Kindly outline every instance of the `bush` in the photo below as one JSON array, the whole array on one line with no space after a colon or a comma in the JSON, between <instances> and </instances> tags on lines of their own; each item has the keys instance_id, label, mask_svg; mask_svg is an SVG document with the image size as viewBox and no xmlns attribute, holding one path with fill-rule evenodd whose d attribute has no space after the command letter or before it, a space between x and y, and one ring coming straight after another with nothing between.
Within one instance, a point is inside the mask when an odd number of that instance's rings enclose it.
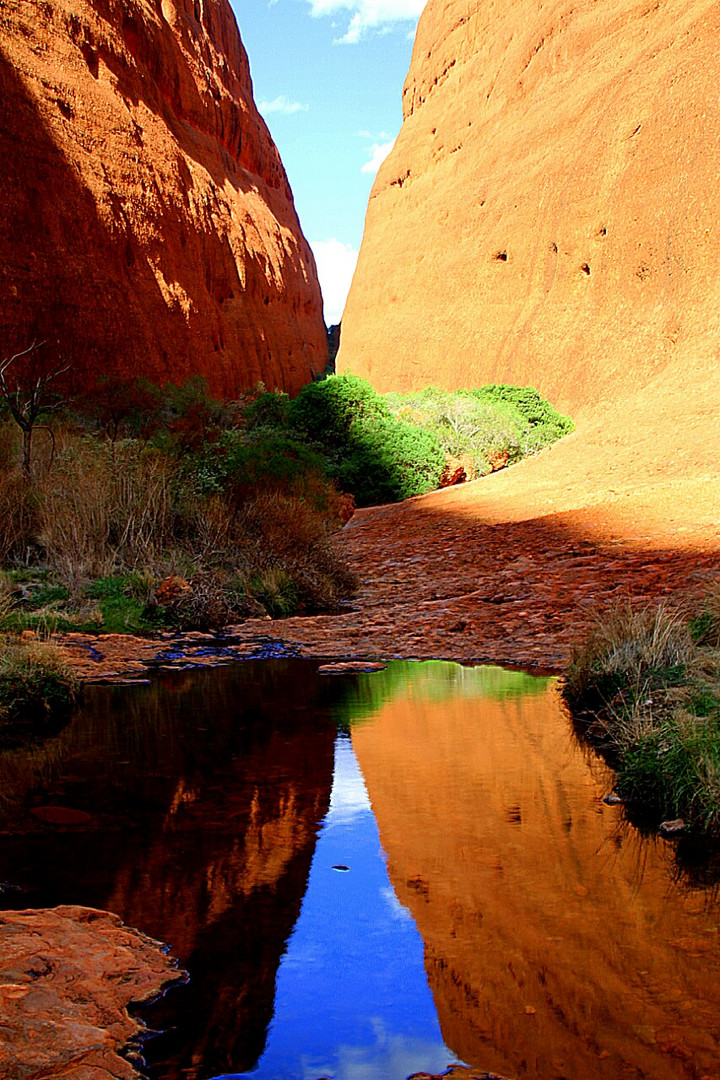
<instances>
[{"instance_id":1,"label":"bush","mask_svg":"<svg viewBox=\"0 0 720 1080\"><path fill-rule=\"evenodd\" d=\"M0 424L0 540L4 565L16 565L24 583L0 596L0 620L9 629L101 629L142 633L159 625L215 627L260 610L248 582L276 573L292 579L293 605L307 611L336 605L354 589L354 579L341 565L329 542L330 534L347 520L352 500L340 492L327 474L326 456L288 427L272 426L270 419L280 420L288 402L284 395L258 395L254 400L256 424L236 428L237 411L208 399L203 383L194 381L182 387L154 388L133 384L126 395L110 383L102 388L104 396L59 429L54 464L21 475L10 451L3 471L4 428ZM192 583L182 608L165 609L153 601L155 584L174 574ZM62 591L48 601L32 577L47 574L48 588ZM145 423L143 408L151 398L157 406L152 433ZM136 420L146 428L142 437L127 437Z\"/></svg>"},{"instance_id":2,"label":"bush","mask_svg":"<svg viewBox=\"0 0 720 1080\"><path fill-rule=\"evenodd\" d=\"M585 640L574 648L563 681L563 694L574 707L597 709L610 703L617 694L638 696L644 689L660 684L677 683L683 679L694 654L693 645L689 629L678 610L663 604L638 608L626 603L605 614Z\"/></svg>"},{"instance_id":3,"label":"bush","mask_svg":"<svg viewBox=\"0 0 720 1080\"><path fill-rule=\"evenodd\" d=\"M445 464L445 456L438 440L431 432L399 420L385 418L379 421L356 421L351 427L348 439L348 451L336 467L334 473L341 488L352 491L358 505L364 506L397 501L437 489Z\"/></svg>"},{"instance_id":4,"label":"bush","mask_svg":"<svg viewBox=\"0 0 720 1080\"><path fill-rule=\"evenodd\" d=\"M574 425L570 418L561 414L533 388L498 384L492 384L470 392L480 401L498 403L511 406L526 422L529 428L525 452L535 452L559 438L572 432Z\"/></svg>"},{"instance_id":5,"label":"bush","mask_svg":"<svg viewBox=\"0 0 720 1080\"><path fill-rule=\"evenodd\" d=\"M715 649L702 648L693 642L689 626L679 610L664 604L643 608L621 607L606 617L574 651L561 688L568 703L579 713L586 731L609 757L617 772L617 787L621 795L664 818L681 818L696 830L720 833L720 656Z\"/></svg>"},{"instance_id":6,"label":"bush","mask_svg":"<svg viewBox=\"0 0 720 1080\"><path fill-rule=\"evenodd\" d=\"M512 463L522 457L522 443L529 427L522 415L510 404L481 399L469 391L451 392L430 388L417 394L388 396L389 407L397 416L423 428L435 436L447 458L462 459L470 462L472 476L484 475L490 472L494 463L502 456L506 463Z\"/></svg>"},{"instance_id":7,"label":"bush","mask_svg":"<svg viewBox=\"0 0 720 1080\"><path fill-rule=\"evenodd\" d=\"M287 415L288 423L306 438L329 450L343 450L347 443L352 426L358 421L371 425L389 417L388 406L367 381L352 375L333 375L320 382L306 385L289 405Z\"/></svg>"},{"instance_id":8,"label":"bush","mask_svg":"<svg viewBox=\"0 0 720 1080\"><path fill-rule=\"evenodd\" d=\"M327 517L303 501L279 493L267 492L247 501L238 514L238 549L244 553L244 562L240 564L249 579L256 578L256 585L249 590L263 604L270 594L262 585L257 592L257 581L265 581L270 574L275 589L279 588L287 594L289 590L283 584L289 578L293 583L292 594L295 598L295 610L309 613L336 609L341 601L351 595L357 587L357 579L345 566L331 545L332 526ZM278 610L274 599L268 611L272 615Z\"/></svg>"},{"instance_id":9,"label":"bush","mask_svg":"<svg viewBox=\"0 0 720 1080\"><path fill-rule=\"evenodd\" d=\"M27 645L11 644L6 640L0 643L0 742L6 745L33 735L44 735L60 727L68 718L80 695L80 682L64 660L59 650L47 645Z\"/></svg>"}]
</instances>

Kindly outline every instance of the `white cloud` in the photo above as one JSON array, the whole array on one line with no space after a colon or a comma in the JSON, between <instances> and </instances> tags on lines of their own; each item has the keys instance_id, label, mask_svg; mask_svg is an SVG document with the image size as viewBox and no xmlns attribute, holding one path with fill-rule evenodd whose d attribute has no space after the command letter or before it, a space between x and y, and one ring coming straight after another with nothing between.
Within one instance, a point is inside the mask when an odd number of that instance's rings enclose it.
<instances>
[{"instance_id":1,"label":"white cloud","mask_svg":"<svg viewBox=\"0 0 720 1080\"><path fill-rule=\"evenodd\" d=\"M393 139L383 143L373 143L370 149L370 158L361 168L362 173L374 175L378 172L380 166L393 148L395 140Z\"/></svg>"},{"instance_id":2,"label":"white cloud","mask_svg":"<svg viewBox=\"0 0 720 1080\"><path fill-rule=\"evenodd\" d=\"M349 244L344 243L337 239L333 238L327 240L310 242L316 261L324 303L325 320L328 326L338 323L341 318L352 279L358 255L358 251Z\"/></svg>"},{"instance_id":3,"label":"white cloud","mask_svg":"<svg viewBox=\"0 0 720 1080\"><path fill-rule=\"evenodd\" d=\"M271 113L279 113L285 115L291 115L300 112L307 112L309 108L308 104L304 104L295 101L291 101L283 95L279 95L271 101L262 101L258 103L257 108L263 115Z\"/></svg>"},{"instance_id":4,"label":"white cloud","mask_svg":"<svg viewBox=\"0 0 720 1080\"><path fill-rule=\"evenodd\" d=\"M340 12L349 12L351 17L346 32L335 41L342 44L355 44L371 32L386 33L397 23L417 20L425 5L425 0L307 0L310 6L312 15L316 17L335 15Z\"/></svg>"}]
</instances>

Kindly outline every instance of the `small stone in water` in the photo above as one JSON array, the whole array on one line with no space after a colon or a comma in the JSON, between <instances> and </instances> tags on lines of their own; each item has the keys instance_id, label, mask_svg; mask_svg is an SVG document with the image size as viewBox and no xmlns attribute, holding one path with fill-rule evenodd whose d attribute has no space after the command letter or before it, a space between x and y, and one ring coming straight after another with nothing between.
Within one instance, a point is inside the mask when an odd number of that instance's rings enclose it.
<instances>
[{"instance_id":1,"label":"small stone in water","mask_svg":"<svg viewBox=\"0 0 720 1080\"><path fill-rule=\"evenodd\" d=\"M662 822L659 828L661 835L668 837L676 836L686 831L686 822L682 819L675 819Z\"/></svg>"},{"instance_id":2,"label":"small stone in water","mask_svg":"<svg viewBox=\"0 0 720 1080\"><path fill-rule=\"evenodd\" d=\"M40 806L31 808L30 813L37 818L47 823L65 826L83 825L92 821L92 816L87 812L66 807L58 806Z\"/></svg>"}]
</instances>

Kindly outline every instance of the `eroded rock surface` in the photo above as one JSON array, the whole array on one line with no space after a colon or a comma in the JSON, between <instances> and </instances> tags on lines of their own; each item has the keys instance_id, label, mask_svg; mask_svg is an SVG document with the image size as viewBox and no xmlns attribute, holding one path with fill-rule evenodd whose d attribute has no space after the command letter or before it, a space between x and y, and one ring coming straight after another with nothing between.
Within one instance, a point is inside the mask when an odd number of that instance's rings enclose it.
<instances>
[{"instance_id":1,"label":"eroded rock surface","mask_svg":"<svg viewBox=\"0 0 720 1080\"><path fill-rule=\"evenodd\" d=\"M430 0L421 18L403 96L404 122L394 149L380 169L370 200L360 258L343 319L338 367L368 377L379 390L408 390L432 383L452 388L500 381L534 386L573 414L589 404L630 393L668 371L681 370L697 402L702 396L702 375L716 363L720 277L717 176L720 165L720 105L714 76L720 12L713 0L610 0L600 5L587 0L504 0L475 4L462 0Z\"/></svg>"},{"instance_id":2,"label":"eroded rock surface","mask_svg":"<svg viewBox=\"0 0 720 1080\"><path fill-rule=\"evenodd\" d=\"M149 1000L180 976L157 942L122 924L120 918L107 912L75 906L64 906L51 909L0 912L0 1075L6 1080L130 1080L139 1075L131 1062L117 1053L142 1027L127 1011L128 1003Z\"/></svg>"},{"instance_id":3,"label":"eroded rock surface","mask_svg":"<svg viewBox=\"0 0 720 1080\"><path fill-rule=\"evenodd\" d=\"M0 357L19 351L38 338L53 341L81 379L98 372L179 381L197 372L206 377L213 392L229 396L262 380L269 386L295 391L326 365L327 343L314 259L300 229L283 165L253 101L248 62L228 0L57 0L5 0L0 5L0 98L2 102L0 193Z\"/></svg>"}]
</instances>

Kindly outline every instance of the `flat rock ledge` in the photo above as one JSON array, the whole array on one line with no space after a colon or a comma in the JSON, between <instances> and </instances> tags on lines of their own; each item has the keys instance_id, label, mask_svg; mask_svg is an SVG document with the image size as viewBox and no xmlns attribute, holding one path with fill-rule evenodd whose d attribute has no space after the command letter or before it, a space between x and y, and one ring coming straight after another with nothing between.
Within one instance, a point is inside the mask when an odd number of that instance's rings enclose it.
<instances>
[{"instance_id":1,"label":"flat rock ledge","mask_svg":"<svg viewBox=\"0 0 720 1080\"><path fill-rule=\"evenodd\" d=\"M153 999L166 987L184 977L160 943L127 926L113 913L77 906L62 906L51 909L0 912L0 1076L5 1080L134 1080L140 1075L132 1063L133 1053L123 1058L120 1052L144 1030L142 1023L128 1014L127 1005Z\"/></svg>"}]
</instances>

